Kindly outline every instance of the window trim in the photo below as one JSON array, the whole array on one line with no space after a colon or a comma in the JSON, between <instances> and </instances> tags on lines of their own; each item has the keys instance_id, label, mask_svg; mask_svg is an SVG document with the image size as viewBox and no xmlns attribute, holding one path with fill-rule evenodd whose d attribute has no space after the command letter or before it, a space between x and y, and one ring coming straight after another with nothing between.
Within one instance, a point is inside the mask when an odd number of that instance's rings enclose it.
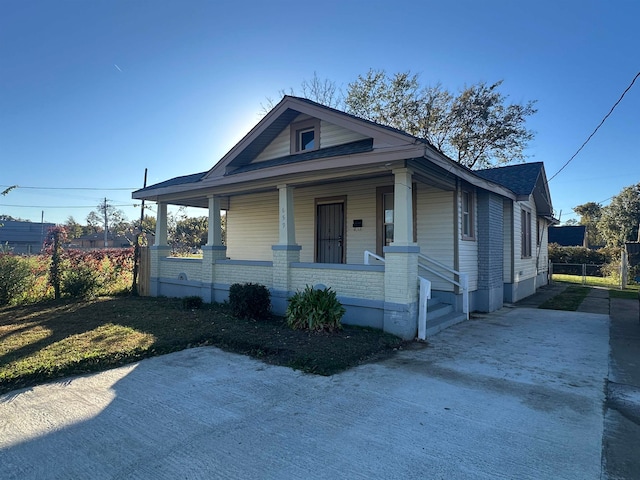
<instances>
[{"instance_id":1,"label":"window trim","mask_svg":"<svg viewBox=\"0 0 640 480\"><path fill-rule=\"evenodd\" d=\"M384 213L384 201L383 203L384 194L394 193L394 185L376 187L376 254L380 256L384 256L384 223L383 219ZM412 181L412 203L413 225L413 242L417 244L417 183ZM396 209L394 201L394 225L395 223L395 211Z\"/></svg>"},{"instance_id":2,"label":"window trim","mask_svg":"<svg viewBox=\"0 0 640 480\"><path fill-rule=\"evenodd\" d=\"M304 153L320 149L320 120L316 118L312 118L310 119L290 124L290 154L297 154ZM314 148L303 150L300 149L299 140L299 134L313 129L314 135Z\"/></svg>"},{"instance_id":3,"label":"window trim","mask_svg":"<svg viewBox=\"0 0 640 480\"><path fill-rule=\"evenodd\" d=\"M532 233L531 222L532 216L531 210L525 208L521 208L521 259L532 258Z\"/></svg>"},{"instance_id":4,"label":"window trim","mask_svg":"<svg viewBox=\"0 0 640 480\"><path fill-rule=\"evenodd\" d=\"M461 191L461 204L460 208L461 216L461 239L467 241L475 241L475 199L473 190L464 187ZM465 233L465 201L464 203L465 194L467 195L469 202L469 210L467 213L469 221L469 234Z\"/></svg>"}]
</instances>

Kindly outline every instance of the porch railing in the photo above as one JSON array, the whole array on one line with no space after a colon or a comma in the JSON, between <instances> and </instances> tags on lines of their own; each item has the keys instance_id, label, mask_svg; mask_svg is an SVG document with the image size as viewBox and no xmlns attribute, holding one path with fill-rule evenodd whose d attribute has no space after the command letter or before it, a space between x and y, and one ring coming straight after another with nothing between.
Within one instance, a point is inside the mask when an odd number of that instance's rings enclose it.
<instances>
[{"instance_id":1,"label":"porch railing","mask_svg":"<svg viewBox=\"0 0 640 480\"><path fill-rule=\"evenodd\" d=\"M459 278L459 281L449 277L419 262L418 266L444 280L461 288L462 290L462 312L466 315L466 319L469 320L469 279L468 274L457 271L425 255L419 253L418 255L419 259L436 266Z\"/></svg>"},{"instance_id":2,"label":"porch railing","mask_svg":"<svg viewBox=\"0 0 640 480\"><path fill-rule=\"evenodd\" d=\"M419 305L418 328L418 338L422 340L426 340L427 311L428 305L428 301L431 297L431 283L428 279L418 276L419 284ZM369 251L364 251L364 264L369 266L371 258L374 258L383 263L385 263L385 259Z\"/></svg>"}]
</instances>

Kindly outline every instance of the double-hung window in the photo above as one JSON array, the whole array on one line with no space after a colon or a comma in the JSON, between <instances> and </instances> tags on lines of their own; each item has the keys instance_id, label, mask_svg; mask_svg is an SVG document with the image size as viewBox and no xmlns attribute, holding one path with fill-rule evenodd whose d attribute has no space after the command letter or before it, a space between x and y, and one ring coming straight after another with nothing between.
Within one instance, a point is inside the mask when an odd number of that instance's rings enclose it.
<instances>
[{"instance_id":1,"label":"double-hung window","mask_svg":"<svg viewBox=\"0 0 640 480\"><path fill-rule=\"evenodd\" d=\"M462 238L468 240L473 240L475 236L474 233L474 210L473 195L471 191L463 190L461 195L462 205L461 211L462 217Z\"/></svg>"}]
</instances>

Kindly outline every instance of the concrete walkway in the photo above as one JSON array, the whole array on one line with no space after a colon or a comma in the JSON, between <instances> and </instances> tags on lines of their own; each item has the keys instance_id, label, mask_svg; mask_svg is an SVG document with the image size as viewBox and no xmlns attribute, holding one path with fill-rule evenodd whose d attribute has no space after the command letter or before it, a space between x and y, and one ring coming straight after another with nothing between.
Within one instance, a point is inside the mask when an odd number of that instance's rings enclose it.
<instances>
[{"instance_id":1,"label":"concrete walkway","mask_svg":"<svg viewBox=\"0 0 640 480\"><path fill-rule=\"evenodd\" d=\"M454 326L433 338L428 347L419 344L384 362L364 365L333 377L319 377L300 373L208 347L186 350L97 374L78 377L0 396L0 478L5 479L143 479L208 478L240 479L337 478L362 479L601 479L604 385L607 372L609 318L605 315L520 308L510 308Z\"/></svg>"}]
</instances>

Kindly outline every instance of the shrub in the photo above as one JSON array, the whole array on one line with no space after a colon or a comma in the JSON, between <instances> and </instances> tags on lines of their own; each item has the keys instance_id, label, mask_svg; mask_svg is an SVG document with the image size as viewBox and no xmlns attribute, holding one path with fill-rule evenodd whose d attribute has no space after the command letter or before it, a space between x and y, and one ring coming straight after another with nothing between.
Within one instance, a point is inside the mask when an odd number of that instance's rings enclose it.
<instances>
[{"instance_id":1,"label":"shrub","mask_svg":"<svg viewBox=\"0 0 640 480\"><path fill-rule=\"evenodd\" d=\"M236 283L231 285L229 293L229 303L233 316L240 318L246 318L258 320L268 318L271 313L271 308L270 293L264 285L251 283L240 284Z\"/></svg>"},{"instance_id":2,"label":"shrub","mask_svg":"<svg viewBox=\"0 0 640 480\"><path fill-rule=\"evenodd\" d=\"M333 331L337 329L341 329L341 319L345 312L345 310L341 303L337 300L336 293L331 288L315 289L308 285L302 292L298 291L294 296L289 299L289 304L286 313L287 322L290 327L294 329L322 330Z\"/></svg>"},{"instance_id":3,"label":"shrub","mask_svg":"<svg viewBox=\"0 0 640 480\"><path fill-rule=\"evenodd\" d=\"M184 297L182 300L182 305L183 309L188 310L199 309L201 308L203 304L203 300L201 297L197 296L187 296L189 297Z\"/></svg>"},{"instance_id":4,"label":"shrub","mask_svg":"<svg viewBox=\"0 0 640 480\"><path fill-rule=\"evenodd\" d=\"M27 262L22 258L7 254L0 254L0 305L6 305L11 303L24 293L30 287L31 281L31 271Z\"/></svg>"},{"instance_id":5,"label":"shrub","mask_svg":"<svg viewBox=\"0 0 640 480\"><path fill-rule=\"evenodd\" d=\"M101 284L98 272L86 265L81 265L77 267L68 269L63 274L61 283L62 291L65 295L75 298L89 298L95 296Z\"/></svg>"}]
</instances>

